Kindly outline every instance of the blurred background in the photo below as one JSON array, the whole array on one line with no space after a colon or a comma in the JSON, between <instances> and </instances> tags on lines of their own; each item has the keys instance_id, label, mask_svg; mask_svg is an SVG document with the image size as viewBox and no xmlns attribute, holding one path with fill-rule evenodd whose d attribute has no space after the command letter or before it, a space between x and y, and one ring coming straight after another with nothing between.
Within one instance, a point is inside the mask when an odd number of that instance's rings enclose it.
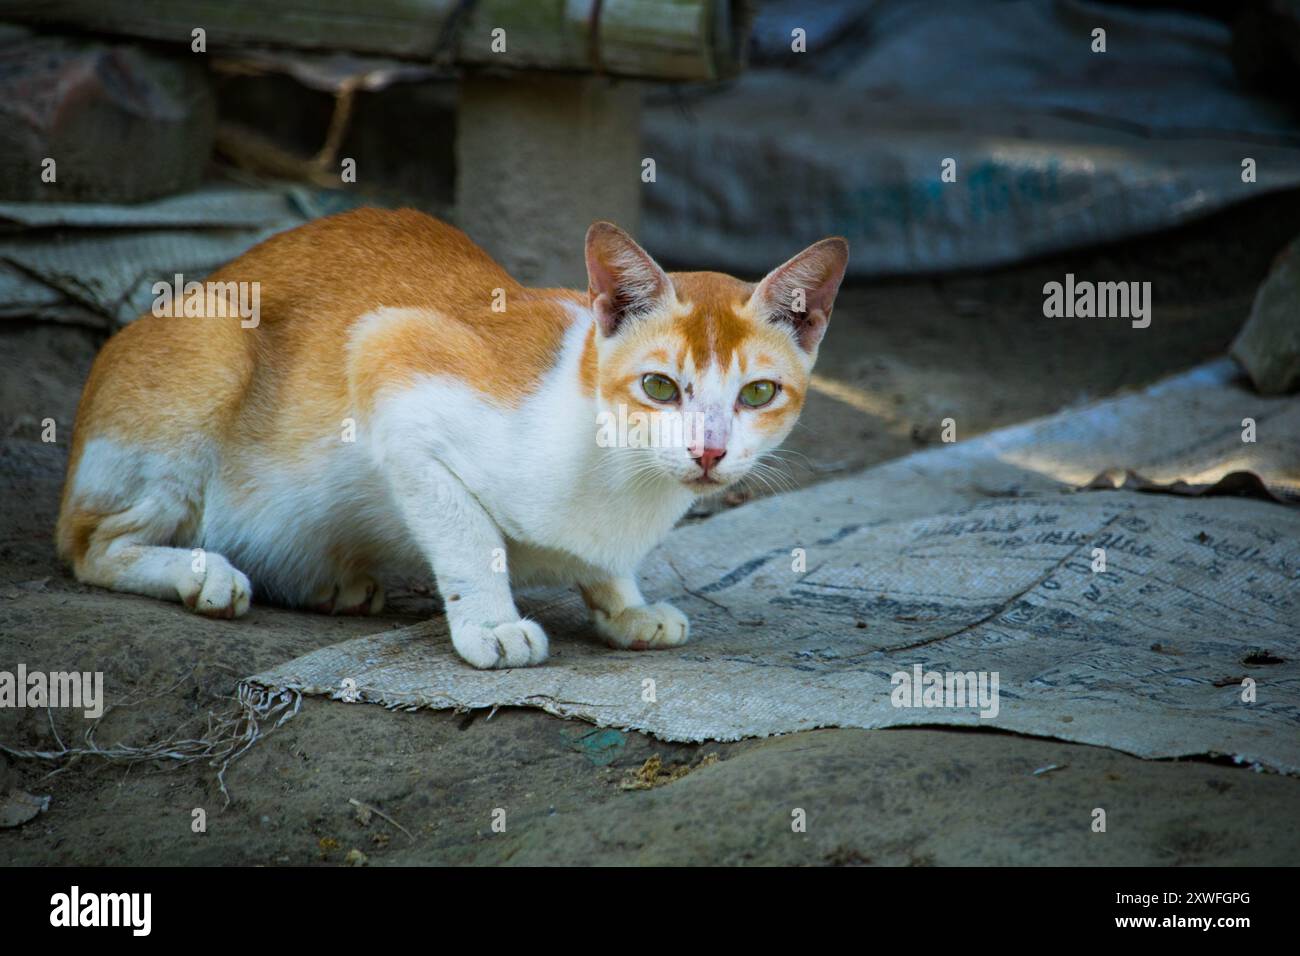
<instances>
[{"instance_id":1,"label":"blurred background","mask_svg":"<svg viewBox=\"0 0 1300 956\"><path fill-rule=\"evenodd\" d=\"M843 0L749 3L736 0L405 0L256 3L239 0L0 0L0 317L9 360L0 401L0 426L31 431L42 407L66 421L97 344L149 306L152 283L180 272L197 279L271 233L356 204L412 205L459 224L525 283L583 286L582 233L598 217L622 223L669 267L724 269L752 280L818 237L840 233L852 242L851 272L822 361L814 403L792 442L791 482L799 484L881 460L934 440L942 417L960 410L966 436L1158 377L1229 349L1277 255L1300 229L1300 4L1292 0L1101 2L1074 0ZM1143 331L1115 321L1047 321L1041 313L1042 285L1070 273L1100 281L1152 281L1155 323ZM1275 368L1269 390L1295 385Z\"/></svg>"}]
</instances>

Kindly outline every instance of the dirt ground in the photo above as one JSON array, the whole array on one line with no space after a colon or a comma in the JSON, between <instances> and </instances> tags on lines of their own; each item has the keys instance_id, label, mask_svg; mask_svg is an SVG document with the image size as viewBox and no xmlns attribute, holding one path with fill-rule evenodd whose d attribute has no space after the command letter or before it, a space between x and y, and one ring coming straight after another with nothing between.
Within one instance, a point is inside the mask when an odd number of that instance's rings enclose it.
<instances>
[{"instance_id":1,"label":"dirt ground","mask_svg":"<svg viewBox=\"0 0 1300 956\"><path fill-rule=\"evenodd\" d=\"M13 786L51 798L49 810L21 827L0 831L0 864L344 864L356 849L372 864L719 863L868 865L1023 864L1280 864L1297 860L1300 781L1212 761L1145 761L1104 749L987 731L830 729L728 744L679 745L555 718L536 711L390 713L378 707L308 699L300 713L229 768L227 809L208 765L126 767L85 758L50 777L54 763L0 757L0 795ZM1264 199L1181 231L990 273L881 282L844 289L819 364L820 382L791 441L790 483L798 486L888 460L938 439L941 419L954 417L961 439L1154 380L1224 352L1274 254L1300 223L1300 195ZM76 397L101 337L85 329L8 321L0 336L0 669L103 670L112 710L96 730L99 744L139 743L201 729L209 710L222 709L237 679L321 646L437 614L434 599L419 589L398 590L384 616L372 619L333 618L259 606L237 623L201 620L175 605L80 586L57 564L50 541ZM1044 319L1041 286L1069 271L1082 278L1152 280L1155 320L1143 331L1121 321ZM79 741L88 723L72 714L0 709L0 743L26 751ZM650 758L690 772L652 790L627 787ZM745 493L698 506L689 521L744 502ZM807 833L792 833L790 807L807 810ZM40 442L40 421L58 422L58 443ZM1089 829L1095 807L1107 809L1108 833ZM191 832L193 809L207 811L207 833ZM505 810L505 833L491 828L497 809Z\"/></svg>"}]
</instances>

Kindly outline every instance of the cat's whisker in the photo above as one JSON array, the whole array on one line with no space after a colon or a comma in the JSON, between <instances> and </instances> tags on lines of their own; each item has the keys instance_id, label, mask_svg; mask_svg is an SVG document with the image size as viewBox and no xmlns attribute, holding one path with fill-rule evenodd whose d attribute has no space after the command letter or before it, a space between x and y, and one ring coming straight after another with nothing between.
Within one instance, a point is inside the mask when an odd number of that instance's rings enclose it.
<instances>
[{"instance_id":1,"label":"cat's whisker","mask_svg":"<svg viewBox=\"0 0 1300 956\"><path fill-rule=\"evenodd\" d=\"M807 455L794 449L789 448L782 446L768 451L764 453L764 457L769 456L776 458L780 460L784 460L784 456L796 456L811 465L812 459Z\"/></svg>"},{"instance_id":2,"label":"cat's whisker","mask_svg":"<svg viewBox=\"0 0 1300 956\"><path fill-rule=\"evenodd\" d=\"M783 454L789 450L778 449L774 449L760 455L758 461L770 467L773 467L773 463L781 465L790 465L789 461L783 457ZM811 461L805 456L801 456L806 460Z\"/></svg>"},{"instance_id":3,"label":"cat's whisker","mask_svg":"<svg viewBox=\"0 0 1300 956\"><path fill-rule=\"evenodd\" d=\"M791 476L774 467L761 457L753 463L750 474L757 480L761 481L774 494L795 490L797 485Z\"/></svg>"},{"instance_id":4,"label":"cat's whisker","mask_svg":"<svg viewBox=\"0 0 1300 956\"><path fill-rule=\"evenodd\" d=\"M781 492L793 490L796 486L792 478L787 474L779 469L765 463L764 462L762 472L767 479Z\"/></svg>"},{"instance_id":5,"label":"cat's whisker","mask_svg":"<svg viewBox=\"0 0 1300 956\"><path fill-rule=\"evenodd\" d=\"M655 478L663 476L660 467L653 458L645 455L625 455L614 456L616 463L612 466L615 472L614 481L625 490L632 493L644 490L653 484Z\"/></svg>"},{"instance_id":6,"label":"cat's whisker","mask_svg":"<svg viewBox=\"0 0 1300 956\"><path fill-rule=\"evenodd\" d=\"M806 455L800 455L801 461L797 461L785 458L780 454L778 450L764 454L764 459L770 459L770 465L779 466L785 469L784 473L793 478L793 473L790 469L797 467L811 471L815 471L814 463Z\"/></svg>"},{"instance_id":7,"label":"cat's whisker","mask_svg":"<svg viewBox=\"0 0 1300 956\"><path fill-rule=\"evenodd\" d=\"M755 473L751 476L756 482L760 482L762 484L765 491L770 494L775 494L778 492L773 487L767 476L761 473Z\"/></svg>"}]
</instances>

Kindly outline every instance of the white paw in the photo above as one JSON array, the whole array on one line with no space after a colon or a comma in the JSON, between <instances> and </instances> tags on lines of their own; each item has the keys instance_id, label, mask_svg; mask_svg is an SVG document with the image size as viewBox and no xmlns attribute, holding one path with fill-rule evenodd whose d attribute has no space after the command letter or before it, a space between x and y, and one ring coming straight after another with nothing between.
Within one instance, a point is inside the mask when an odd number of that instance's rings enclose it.
<instances>
[{"instance_id":1,"label":"white paw","mask_svg":"<svg viewBox=\"0 0 1300 956\"><path fill-rule=\"evenodd\" d=\"M521 619L491 627L471 624L451 627L453 645L462 658L475 667L482 669L519 667L539 664L547 658L548 642L545 632L536 622Z\"/></svg>"},{"instance_id":2,"label":"white paw","mask_svg":"<svg viewBox=\"0 0 1300 956\"><path fill-rule=\"evenodd\" d=\"M197 572L187 569L177 587L182 602L197 613L209 617L229 619L242 616L248 611L251 599L252 587L248 577L235 568L222 556L210 553L205 556L204 570Z\"/></svg>"},{"instance_id":3,"label":"white paw","mask_svg":"<svg viewBox=\"0 0 1300 956\"><path fill-rule=\"evenodd\" d=\"M593 611L593 622L597 631L607 643L616 648L640 650L677 646L685 643L689 636L689 622L685 615L671 604L658 604L629 607L613 618L601 610Z\"/></svg>"}]
</instances>

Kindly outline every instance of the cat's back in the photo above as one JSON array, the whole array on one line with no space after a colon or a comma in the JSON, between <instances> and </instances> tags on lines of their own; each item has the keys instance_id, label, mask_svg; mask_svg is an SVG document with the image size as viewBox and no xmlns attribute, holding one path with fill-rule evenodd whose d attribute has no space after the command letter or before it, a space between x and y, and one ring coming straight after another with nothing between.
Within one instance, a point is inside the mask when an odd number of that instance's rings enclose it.
<instances>
[{"instance_id":1,"label":"cat's back","mask_svg":"<svg viewBox=\"0 0 1300 956\"><path fill-rule=\"evenodd\" d=\"M170 445L202 436L293 447L350 413L357 397L349 391L358 362L369 368L362 377L376 389L426 374L460 376L485 395L523 393L554 359L573 312L565 303L582 299L576 292L525 289L461 230L416 210L363 208L319 219L268 238L205 279L205 288L222 288L251 315L197 316L147 314L109 340L94 364L82 397L72 451L75 461L87 436L103 435L150 444Z\"/></svg>"},{"instance_id":2,"label":"cat's back","mask_svg":"<svg viewBox=\"0 0 1300 956\"><path fill-rule=\"evenodd\" d=\"M389 210L362 208L317 220L275 236L254 247L213 276L212 280L259 283L265 332L273 334L294 322L309 326L345 324L382 307L427 309L454 315L490 300L493 289L518 290L518 283L462 231L427 214L411 209Z\"/></svg>"},{"instance_id":3,"label":"cat's back","mask_svg":"<svg viewBox=\"0 0 1300 956\"><path fill-rule=\"evenodd\" d=\"M562 338L584 296L576 291L526 289L461 230L419 211L363 208L317 220L268 239L210 277L211 282L256 285L260 296L260 319L254 335L244 336L237 351L252 357L255 377L341 384L345 368L356 360L358 352L378 349L387 353L375 364L399 377L405 373L464 374L470 382L488 392L499 391L498 379L508 371L523 380L542 374L555 359ZM386 331L379 339L368 334L379 327Z\"/></svg>"}]
</instances>

